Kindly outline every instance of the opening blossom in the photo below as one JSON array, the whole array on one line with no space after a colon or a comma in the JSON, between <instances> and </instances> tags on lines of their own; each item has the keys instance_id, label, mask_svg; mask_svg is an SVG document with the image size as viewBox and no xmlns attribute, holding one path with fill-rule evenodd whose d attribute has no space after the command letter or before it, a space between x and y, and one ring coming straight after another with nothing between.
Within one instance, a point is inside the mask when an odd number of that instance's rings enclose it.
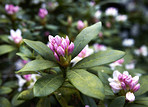
<instances>
[{"instance_id":1,"label":"opening blossom","mask_svg":"<svg viewBox=\"0 0 148 107\"><path fill-rule=\"evenodd\" d=\"M8 14L12 15L18 12L19 11L19 7L17 6L12 5L14 4L6 4L5 7L5 9L7 13Z\"/></svg>"},{"instance_id":2,"label":"opening blossom","mask_svg":"<svg viewBox=\"0 0 148 107\"><path fill-rule=\"evenodd\" d=\"M44 8L40 8L38 14L38 16L42 19L44 19L48 13L48 11Z\"/></svg>"},{"instance_id":3,"label":"opening blossom","mask_svg":"<svg viewBox=\"0 0 148 107\"><path fill-rule=\"evenodd\" d=\"M70 64L71 58L71 54L73 51L74 47L74 43L72 41L70 44L70 41L67 35L66 38L61 37L57 35L54 37L50 35L49 36L49 43L47 45L52 51L53 52L56 59L60 64L60 65L64 66L68 66Z\"/></svg>"},{"instance_id":4,"label":"opening blossom","mask_svg":"<svg viewBox=\"0 0 148 107\"><path fill-rule=\"evenodd\" d=\"M123 62L124 64L124 59L120 59L108 65L110 66L112 70L114 70L116 66L122 66Z\"/></svg>"},{"instance_id":5,"label":"opening blossom","mask_svg":"<svg viewBox=\"0 0 148 107\"><path fill-rule=\"evenodd\" d=\"M71 62L74 64L72 65L74 65L81 60L86 57L90 55L94 52L94 50L88 47L90 46L86 45L82 51L78 54L79 55L74 58L74 60L73 58Z\"/></svg>"},{"instance_id":6,"label":"opening blossom","mask_svg":"<svg viewBox=\"0 0 148 107\"><path fill-rule=\"evenodd\" d=\"M108 78L109 83L110 82L109 84L111 87L114 93L119 93L119 92L124 95L126 96L126 100L130 101L128 102L133 102L135 99L134 92L138 91L140 88L140 84L138 83L139 79L139 76L131 77L133 76L129 75L128 71L124 71L122 75L118 70L117 72L117 70L113 72L113 78Z\"/></svg>"},{"instance_id":7,"label":"opening blossom","mask_svg":"<svg viewBox=\"0 0 148 107\"><path fill-rule=\"evenodd\" d=\"M12 40L17 44L19 44L22 40L21 31L22 30L18 29L15 31L11 29L10 32L10 36L11 34L10 39Z\"/></svg>"}]
</instances>

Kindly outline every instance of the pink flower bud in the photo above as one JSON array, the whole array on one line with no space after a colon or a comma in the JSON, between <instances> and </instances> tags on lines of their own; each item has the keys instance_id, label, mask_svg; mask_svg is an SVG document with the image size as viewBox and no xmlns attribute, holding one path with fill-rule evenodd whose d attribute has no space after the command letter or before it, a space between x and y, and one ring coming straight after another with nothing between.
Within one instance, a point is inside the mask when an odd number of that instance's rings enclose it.
<instances>
[{"instance_id":1,"label":"pink flower bud","mask_svg":"<svg viewBox=\"0 0 148 107\"><path fill-rule=\"evenodd\" d=\"M137 84L139 80L139 76L136 76L132 78L132 82L135 84Z\"/></svg>"},{"instance_id":2,"label":"pink flower bud","mask_svg":"<svg viewBox=\"0 0 148 107\"><path fill-rule=\"evenodd\" d=\"M68 46L70 42L70 41L68 37L69 36L66 36L66 40L65 38L67 45Z\"/></svg>"},{"instance_id":3,"label":"pink flower bud","mask_svg":"<svg viewBox=\"0 0 148 107\"><path fill-rule=\"evenodd\" d=\"M122 80L122 74L119 74L118 79L121 83Z\"/></svg>"},{"instance_id":4,"label":"pink flower bud","mask_svg":"<svg viewBox=\"0 0 148 107\"><path fill-rule=\"evenodd\" d=\"M63 39L61 45L61 46L64 50L67 49L67 45L68 46L65 39Z\"/></svg>"},{"instance_id":5,"label":"pink flower bud","mask_svg":"<svg viewBox=\"0 0 148 107\"><path fill-rule=\"evenodd\" d=\"M85 26L85 25L80 19L77 23L77 28L78 30L82 30Z\"/></svg>"},{"instance_id":6,"label":"pink flower bud","mask_svg":"<svg viewBox=\"0 0 148 107\"><path fill-rule=\"evenodd\" d=\"M11 4L10 5L6 4L5 7L6 12L11 15L17 13L19 11L19 7L17 6L15 6Z\"/></svg>"},{"instance_id":7,"label":"pink flower bud","mask_svg":"<svg viewBox=\"0 0 148 107\"><path fill-rule=\"evenodd\" d=\"M126 84L123 82L121 82L121 86L125 91L126 89Z\"/></svg>"},{"instance_id":8,"label":"pink flower bud","mask_svg":"<svg viewBox=\"0 0 148 107\"><path fill-rule=\"evenodd\" d=\"M133 102L135 99L135 97L133 93L129 92L127 93L126 94L126 100L130 101L128 102Z\"/></svg>"},{"instance_id":9,"label":"pink flower bud","mask_svg":"<svg viewBox=\"0 0 148 107\"><path fill-rule=\"evenodd\" d=\"M48 46L54 53L54 48L52 44L50 43L49 42Z\"/></svg>"},{"instance_id":10,"label":"pink flower bud","mask_svg":"<svg viewBox=\"0 0 148 107\"><path fill-rule=\"evenodd\" d=\"M65 53L64 49L60 46L57 48L57 52L59 56L64 56L65 54Z\"/></svg>"},{"instance_id":11,"label":"pink flower bud","mask_svg":"<svg viewBox=\"0 0 148 107\"><path fill-rule=\"evenodd\" d=\"M124 74L122 75L122 79L124 82L127 77L128 79L128 76Z\"/></svg>"},{"instance_id":12,"label":"pink flower bud","mask_svg":"<svg viewBox=\"0 0 148 107\"><path fill-rule=\"evenodd\" d=\"M58 46L56 43L53 45L55 50L57 50Z\"/></svg>"},{"instance_id":13,"label":"pink flower bud","mask_svg":"<svg viewBox=\"0 0 148 107\"><path fill-rule=\"evenodd\" d=\"M55 40L53 36L51 35L49 35L48 38L50 43L54 44L55 42Z\"/></svg>"},{"instance_id":14,"label":"pink flower bud","mask_svg":"<svg viewBox=\"0 0 148 107\"><path fill-rule=\"evenodd\" d=\"M125 82L128 86L132 81L132 78L130 74L125 80Z\"/></svg>"},{"instance_id":15,"label":"pink flower bud","mask_svg":"<svg viewBox=\"0 0 148 107\"><path fill-rule=\"evenodd\" d=\"M85 107L91 107L89 105L85 105Z\"/></svg>"},{"instance_id":16,"label":"pink flower bud","mask_svg":"<svg viewBox=\"0 0 148 107\"><path fill-rule=\"evenodd\" d=\"M56 60L60 61L60 60L56 52L54 52L54 57L55 55Z\"/></svg>"},{"instance_id":17,"label":"pink flower bud","mask_svg":"<svg viewBox=\"0 0 148 107\"><path fill-rule=\"evenodd\" d=\"M62 41L61 36L60 38L57 34L55 37L55 43L56 41L57 45L60 45Z\"/></svg>"},{"instance_id":18,"label":"pink flower bud","mask_svg":"<svg viewBox=\"0 0 148 107\"><path fill-rule=\"evenodd\" d=\"M68 47L68 54L71 54L73 51L74 47L74 43L72 41L71 43Z\"/></svg>"},{"instance_id":19,"label":"pink flower bud","mask_svg":"<svg viewBox=\"0 0 148 107\"><path fill-rule=\"evenodd\" d=\"M135 92L139 90L140 88L140 84L136 84L138 85L134 86L133 91Z\"/></svg>"},{"instance_id":20,"label":"pink flower bud","mask_svg":"<svg viewBox=\"0 0 148 107\"><path fill-rule=\"evenodd\" d=\"M46 9L42 8L40 8L39 11L38 16L42 19L44 19L48 13L48 11Z\"/></svg>"}]
</instances>

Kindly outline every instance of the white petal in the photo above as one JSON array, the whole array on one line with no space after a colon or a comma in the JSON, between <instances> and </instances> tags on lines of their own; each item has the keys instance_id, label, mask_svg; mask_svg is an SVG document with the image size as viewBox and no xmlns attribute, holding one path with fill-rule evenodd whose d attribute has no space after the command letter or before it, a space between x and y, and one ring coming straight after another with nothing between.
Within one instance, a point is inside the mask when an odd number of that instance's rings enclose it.
<instances>
[{"instance_id":1,"label":"white petal","mask_svg":"<svg viewBox=\"0 0 148 107\"><path fill-rule=\"evenodd\" d=\"M119 73L120 75L121 73L117 70L116 69L113 73L113 78L117 80L118 80Z\"/></svg>"},{"instance_id":2,"label":"white petal","mask_svg":"<svg viewBox=\"0 0 148 107\"><path fill-rule=\"evenodd\" d=\"M128 76L129 75L128 71L124 71L123 74Z\"/></svg>"},{"instance_id":3,"label":"white petal","mask_svg":"<svg viewBox=\"0 0 148 107\"><path fill-rule=\"evenodd\" d=\"M16 31L17 36L21 37L19 36L21 36L21 31L22 30L18 29Z\"/></svg>"},{"instance_id":4,"label":"white petal","mask_svg":"<svg viewBox=\"0 0 148 107\"><path fill-rule=\"evenodd\" d=\"M12 38L16 36L16 32L12 29L11 28L10 33Z\"/></svg>"},{"instance_id":5,"label":"white petal","mask_svg":"<svg viewBox=\"0 0 148 107\"><path fill-rule=\"evenodd\" d=\"M126 100L130 101L128 102L133 102L135 99L135 97L133 93L129 92L127 93L126 94Z\"/></svg>"}]
</instances>

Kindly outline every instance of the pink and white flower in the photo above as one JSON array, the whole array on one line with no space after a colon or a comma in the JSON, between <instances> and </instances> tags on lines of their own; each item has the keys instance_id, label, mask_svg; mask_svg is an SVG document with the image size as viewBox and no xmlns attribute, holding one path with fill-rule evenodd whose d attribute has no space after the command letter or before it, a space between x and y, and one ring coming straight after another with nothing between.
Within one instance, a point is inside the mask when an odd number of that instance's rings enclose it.
<instances>
[{"instance_id":1,"label":"pink and white flower","mask_svg":"<svg viewBox=\"0 0 148 107\"><path fill-rule=\"evenodd\" d=\"M108 65L110 66L112 70L114 70L116 66L122 66L123 62L124 64L124 59L120 59Z\"/></svg>"},{"instance_id":2,"label":"pink and white flower","mask_svg":"<svg viewBox=\"0 0 148 107\"><path fill-rule=\"evenodd\" d=\"M12 36L8 37L15 42L17 44L19 44L22 40L21 31L22 30L18 29L15 31L11 29L10 31L10 35Z\"/></svg>"},{"instance_id":3,"label":"pink and white flower","mask_svg":"<svg viewBox=\"0 0 148 107\"><path fill-rule=\"evenodd\" d=\"M93 52L94 54L94 50L88 47L90 46L86 45L82 51L77 55L79 56L77 56L73 59L71 61L73 64L74 65L81 60L86 57L92 54Z\"/></svg>"},{"instance_id":4,"label":"pink and white flower","mask_svg":"<svg viewBox=\"0 0 148 107\"><path fill-rule=\"evenodd\" d=\"M104 45L96 43L96 44L93 45L95 52L102 51L106 51L107 49L108 48Z\"/></svg>"},{"instance_id":5,"label":"pink and white flower","mask_svg":"<svg viewBox=\"0 0 148 107\"><path fill-rule=\"evenodd\" d=\"M109 84L111 87L114 93L117 93L121 91L121 89L123 94L123 90L124 91L126 98L129 102L133 102L135 99L135 97L133 93L139 90L140 88L140 84L138 83L139 79L139 76L131 77L133 76L129 75L128 71L124 71L122 75L118 70L117 72L117 70L113 72L113 78L108 78L109 83L110 82Z\"/></svg>"},{"instance_id":6,"label":"pink and white flower","mask_svg":"<svg viewBox=\"0 0 148 107\"><path fill-rule=\"evenodd\" d=\"M19 7L17 6L12 5L14 4L6 4L5 7L6 12L11 15L12 15L18 12L19 11Z\"/></svg>"},{"instance_id":7,"label":"pink and white flower","mask_svg":"<svg viewBox=\"0 0 148 107\"><path fill-rule=\"evenodd\" d=\"M38 14L38 16L42 19L43 19L47 16L48 12L45 8L40 8Z\"/></svg>"},{"instance_id":8,"label":"pink and white flower","mask_svg":"<svg viewBox=\"0 0 148 107\"><path fill-rule=\"evenodd\" d=\"M105 15L108 16L117 16L118 14L118 10L116 8L112 7L108 8L105 10Z\"/></svg>"},{"instance_id":9,"label":"pink and white flower","mask_svg":"<svg viewBox=\"0 0 148 107\"><path fill-rule=\"evenodd\" d=\"M130 47L133 46L135 42L134 39L124 39L122 43L122 45L126 47Z\"/></svg>"},{"instance_id":10,"label":"pink and white flower","mask_svg":"<svg viewBox=\"0 0 148 107\"><path fill-rule=\"evenodd\" d=\"M138 49L137 48L134 52L137 56L141 56L140 55L145 57L148 56L148 51L147 46L144 45L142 46Z\"/></svg>"},{"instance_id":11,"label":"pink and white flower","mask_svg":"<svg viewBox=\"0 0 148 107\"><path fill-rule=\"evenodd\" d=\"M119 15L116 17L116 21L123 22L127 20L127 15Z\"/></svg>"}]
</instances>

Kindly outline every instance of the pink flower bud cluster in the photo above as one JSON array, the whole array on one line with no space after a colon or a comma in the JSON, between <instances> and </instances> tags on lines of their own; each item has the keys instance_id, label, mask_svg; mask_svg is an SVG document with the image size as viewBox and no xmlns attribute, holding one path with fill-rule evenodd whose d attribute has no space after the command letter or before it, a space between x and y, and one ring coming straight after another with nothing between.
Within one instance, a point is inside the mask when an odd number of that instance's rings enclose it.
<instances>
[{"instance_id":1,"label":"pink flower bud cluster","mask_svg":"<svg viewBox=\"0 0 148 107\"><path fill-rule=\"evenodd\" d=\"M17 44L19 44L22 40L21 31L22 30L18 29L15 31L11 29L10 32L10 36L11 34L10 39L11 39Z\"/></svg>"},{"instance_id":2,"label":"pink flower bud cluster","mask_svg":"<svg viewBox=\"0 0 148 107\"><path fill-rule=\"evenodd\" d=\"M66 38L62 38L64 37L61 38L60 36L57 35L54 37L50 35L49 36L49 42L47 46L53 51L55 57L59 62L60 60L60 56L61 56L65 57L66 55L69 56L73 51L74 47L74 43L72 41L70 44L70 41L67 35Z\"/></svg>"},{"instance_id":3,"label":"pink flower bud cluster","mask_svg":"<svg viewBox=\"0 0 148 107\"><path fill-rule=\"evenodd\" d=\"M38 14L38 16L42 19L44 19L48 13L48 11L44 8L40 8Z\"/></svg>"},{"instance_id":4,"label":"pink flower bud cluster","mask_svg":"<svg viewBox=\"0 0 148 107\"><path fill-rule=\"evenodd\" d=\"M133 93L139 90L140 88L140 84L138 83L139 79L139 76L131 77L133 76L129 75L128 71L124 71L122 75L118 70L117 72L117 70L113 72L113 78L114 79L110 78L108 80L110 83L109 84L111 87L114 93L117 93L122 90L126 93L126 99L131 102L133 102L135 99L135 97Z\"/></svg>"},{"instance_id":5,"label":"pink flower bud cluster","mask_svg":"<svg viewBox=\"0 0 148 107\"><path fill-rule=\"evenodd\" d=\"M6 4L5 7L6 12L11 15L12 15L18 12L19 11L19 7L17 6L12 5L14 4Z\"/></svg>"},{"instance_id":6,"label":"pink flower bud cluster","mask_svg":"<svg viewBox=\"0 0 148 107\"><path fill-rule=\"evenodd\" d=\"M81 20L80 19L77 23L77 28L78 30L82 30L85 26L84 22Z\"/></svg>"}]
</instances>

